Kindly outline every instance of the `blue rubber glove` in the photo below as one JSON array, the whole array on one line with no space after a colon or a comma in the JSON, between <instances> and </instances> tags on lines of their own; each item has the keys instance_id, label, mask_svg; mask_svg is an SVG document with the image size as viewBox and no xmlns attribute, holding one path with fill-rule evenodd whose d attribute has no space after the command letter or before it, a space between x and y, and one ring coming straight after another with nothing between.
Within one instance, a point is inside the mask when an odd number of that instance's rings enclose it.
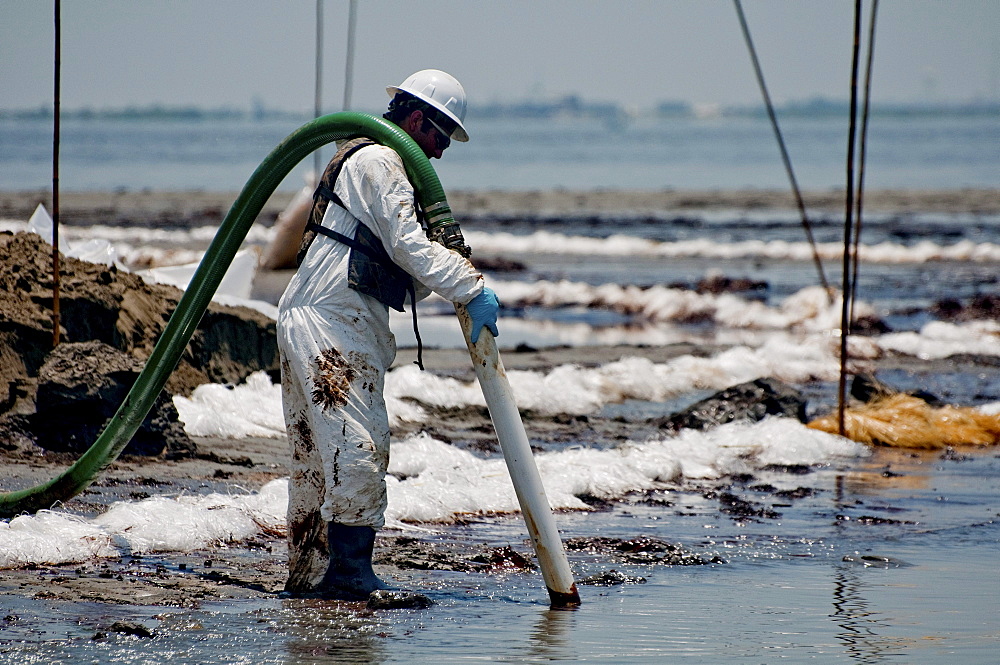
<instances>
[{"instance_id":1,"label":"blue rubber glove","mask_svg":"<svg viewBox=\"0 0 1000 665\"><path fill-rule=\"evenodd\" d=\"M467 304L466 307L472 321L471 341L474 345L479 339L481 329L486 326L495 338L499 335L496 323L500 304L494 291L488 287L484 287L483 291Z\"/></svg>"}]
</instances>

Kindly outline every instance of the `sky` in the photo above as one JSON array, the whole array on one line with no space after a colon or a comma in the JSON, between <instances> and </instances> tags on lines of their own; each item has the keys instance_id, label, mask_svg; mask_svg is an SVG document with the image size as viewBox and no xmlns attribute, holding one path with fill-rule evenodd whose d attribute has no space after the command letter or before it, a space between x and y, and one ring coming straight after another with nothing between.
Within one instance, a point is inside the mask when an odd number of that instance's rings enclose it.
<instances>
[{"instance_id":1,"label":"sky","mask_svg":"<svg viewBox=\"0 0 1000 665\"><path fill-rule=\"evenodd\" d=\"M761 98L732 0L509 0L503 3L472 0L358 0L351 108L371 112L385 108L385 87L424 67L444 69L462 81L472 106L576 94L586 101L617 102L636 111L675 101L697 104L757 105ZM312 111L315 91L316 0L62 0L62 109L108 109L152 105L250 108L254 100L277 110ZM880 0L876 28L873 103L922 102L1000 101L1000 0ZM847 0L743 0L742 4L772 98L777 102L849 98L854 3ZM51 105L53 90L54 3L50 0L0 0L0 109L23 109ZM349 0L321 0L323 8L323 112L343 109ZM867 25L871 0L864 1L863 14Z\"/></svg>"}]
</instances>

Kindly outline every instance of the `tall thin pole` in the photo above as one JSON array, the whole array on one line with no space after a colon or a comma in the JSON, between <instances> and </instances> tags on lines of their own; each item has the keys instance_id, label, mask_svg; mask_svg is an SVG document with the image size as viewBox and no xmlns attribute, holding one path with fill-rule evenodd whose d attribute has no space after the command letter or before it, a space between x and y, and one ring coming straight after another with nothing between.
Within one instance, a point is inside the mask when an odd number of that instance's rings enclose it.
<instances>
[{"instance_id":1,"label":"tall thin pole","mask_svg":"<svg viewBox=\"0 0 1000 665\"><path fill-rule=\"evenodd\" d=\"M849 316L850 321L855 321L854 309L858 284L858 275L859 261L858 254L863 222L863 195L865 175L868 122L870 114L871 80L872 81L874 46L878 0L872 0L869 29L864 90L864 99L862 107L862 119L859 143L859 149L857 192L855 210L855 229L853 241L853 269L851 281L851 304Z\"/></svg>"},{"instance_id":2,"label":"tall thin pole","mask_svg":"<svg viewBox=\"0 0 1000 665\"><path fill-rule=\"evenodd\" d=\"M800 214L802 226L812 249L814 261L822 287L829 294L830 290L813 236L802 196L792 166L764 79L762 71L743 11L740 0L734 0L735 6L743 35L748 48L757 79L778 144L787 175L788 175Z\"/></svg>"},{"instance_id":3,"label":"tall thin pole","mask_svg":"<svg viewBox=\"0 0 1000 665\"><path fill-rule=\"evenodd\" d=\"M861 0L855 0L854 38L852 56L849 132L848 139L846 173L846 191L843 256L841 331L840 342L840 371L838 389L838 431L841 436L846 435L845 422L847 362L848 352L848 338L850 331L850 281L852 260L851 251L852 223L854 191L854 158L856 127L858 76L861 24Z\"/></svg>"},{"instance_id":4,"label":"tall thin pole","mask_svg":"<svg viewBox=\"0 0 1000 665\"><path fill-rule=\"evenodd\" d=\"M53 157L52 194L52 215L53 219L52 238L53 286L53 308L52 312L53 334L53 348L60 343L60 273L59 250L59 158L60 124L61 38L61 0L54 0L54 94Z\"/></svg>"},{"instance_id":5,"label":"tall thin pole","mask_svg":"<svg viewBox=\"0 0 1000 665\"><path fill-rule=\"evenodd\" d=\"M316 18L315 69L314 96L314 118L320 116L322 111L322 83L323 39L323 0L316 0ZM313 154L314 160L314 171L316 175L317 183L320 177L322 164L321 152L318 148Z\"/></svg>"},{"instance_id":6,"label":"tall thin pole","mask_svg":"<svg viewBox=\"0 0 1000 665\"><path fill-rule=\"evenodd\" d=\"M349 7L347 50L345 65L345 81L342 111L349 111L351 107L351 97L353 85L353 75L354 61L356 20L357 6L356 0L350 0Z\"/></svg>"}]
</instances>

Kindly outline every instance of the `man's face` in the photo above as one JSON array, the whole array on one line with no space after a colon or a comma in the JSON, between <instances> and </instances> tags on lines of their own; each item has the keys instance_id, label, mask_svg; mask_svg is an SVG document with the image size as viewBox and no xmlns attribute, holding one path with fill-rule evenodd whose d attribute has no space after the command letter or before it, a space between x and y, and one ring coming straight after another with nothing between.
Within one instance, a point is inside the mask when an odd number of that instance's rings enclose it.
<instances>
[{"instance_id":1,"label":"man's face","mask_svg":"<svg viewBox=\"0 0 1000 665\"><path fill-rule=\"evenodd\" d=\"M406 122L404 128L407 133L420 147L428 158L441 158L444 151L450 144L450 138L430 122L425 122L425 115L419 110L411 113Z\"/></svg>"}]
</instances>

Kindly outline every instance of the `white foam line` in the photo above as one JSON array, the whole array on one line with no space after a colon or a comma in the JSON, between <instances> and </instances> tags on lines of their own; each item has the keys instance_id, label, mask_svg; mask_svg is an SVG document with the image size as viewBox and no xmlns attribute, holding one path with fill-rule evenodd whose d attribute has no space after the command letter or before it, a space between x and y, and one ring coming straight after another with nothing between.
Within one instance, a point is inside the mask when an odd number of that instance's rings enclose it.
<instances>
[{"instance_id":1,"label":"white foam line","mask_svg":"<svg viewBox=\"0 0 1000 665\"><path fill-rule=\"evenodd\" d=\"M631 492L653 489L675 489L690 480L712 479L773 464L819 464L868 454L865 447L850 440L810 429L790 418L769 418L757 423L732 423L707 431L686 430L675 437L643 442L627 442L618 448L601 450L583 447L535 455L550 506L554 509L588 509L580 496L594 496L609 500L619 499ZM394 445L389 471L391 475L386 478L389 495L388 523L449 521L460 515L518 511L518 505L504 461L500 458L484 459L420 433Z\"/></svg>"},{"instance_id":2,"label":"white foam line","mask_svg":"<svg viewBox=\"0 0 1000 665\"><path fill-rule=\"evenodd\" d=\"M492 280L491 284L504 305L515 307L535 306L552 307L580 306L606 309L652 321L698 321L709 319L720 325L731 328L770 329L798 329L808 331L823 331L838 327L841 314L840 296L829 298L825 290L817 286L807 287L788 297L776 309L758 301L750 301L733 294L701 294L693 291L661 286L645 288L607 284L597 286L564 280L556 282L543 280L532 282ZM874 315L874 308L859 300L855 306L855 315L861 317Z\"/></svg>"},{"instance_id":3,"label":"white foam line","mask_svg":"<svg viewBox=\"0 0 1000 665\"><path fill-rule=\"evenodd\" d=\"M737 345L709 357L685 355L661 364L635 355L592 368L567 363L547 371L507 370L519 408L543 414L592 414L607 405L628 400L663 401L698 390L719 390L756 378L771 377L796 385L812 381L834 381L839 375L839 341L834 335L775 333L761 337L759 347ZM190 398L174 397L174 403L189 435L237 438L249 436L280 437L285 434L279 387L271 384L267 374L260 371L239 387L200 386ZM929 358L943 358L960 352L1000 356L1000 322L980 321L963 324L929 323L918 333L898 333L875 337L851 336L848 346L852 364L870 361L889 351ZM478 384L419 370L412 365L403 365L386 374L385 394L391 427L424 422L431 417L428 409L448 409L486 406Z\"/></svg>"},{"instance_id":4,"label":"white foam line","mask_svg":"<svg viewBox=\"0 0 1000 665\"><path fill-rule=\"evenodd\" d=\"M709 238L672 242L664 242L624 235L612 235L606 238L567 235L545 231L537 231L527 235L469 231L463 233L471 246L492 255L557 254L591 256L640 256L666 258L697 257L724 260L742 258L765 258L774 260L813 261L813 251L809 243L778 240L766 241L752 240L728 243ZM977 262L1000 261L1000 245L963 240L945 247L925 240L911 246L888 242L859 246L859 256L862 262L891 264L916 263L931 261L972 261ZM817 243L817 252L823 260L839 260L844 252L841 242Z\"/></svg>"},{"instance_id":5,"label":"white foam line","mask_svg":"<svg viewBox=\"0 0 1000 665\"><path fill-rule=\"evenodd\" d=\"M750 240L728 243L709 238L667 242L620 234L601 238L569 235L543 230L524 235L467 230L462 233L470 245L477 248L477 253L491 255L552 254L588 256L639 256L663 258L679 258L686 257L719 259L758 258L807 262L813 260L813 250L808 242L778 240L766 241ZM187 229L160 229L143 226L112 226L99 224L85 227L64 226L59 230L62 237L72 240L101 239L126 247L136 260L164 260L174 252L191 252L183 257L185 261L197 260L198 252L190 248L207 246L218 231L218 226L203 226ZM941 245L926 240L910 245L888 242L859 245L859 256L862 262L888 264L920 263L930 261L983 262L1000 261L1000 245L991 242L977 243L970 240L962 240L951 245ZM266 245L275 235L274 227L252 225L245 241L257 245ZM841 260L843 248L840 242L816 243L817 253L825 260ZM27 231L28 224L15 220L0 220L0 231ZM160 245L173 249L158 249L147 245Z\"/></svg>"},{"instance_id":6,"label":"white foam line","mask_svg":"<svg viewBox=\"0 0 1000 665\"><path fill-rule=\"evenodd\" d=\"M59 510L46 510L0 522L0 569L29 564L61 564L98 558L161 552L186 552L244 542L259 535L282 536L286 529L288 479L270 481L257 493L160 497L114 503L108 511L90 520ZM867 453L864 447L846 439L810 429L790 418L772 418L756 423L731 423L709 431L685 431L678 436L643 442L627 442L618 448L603 450L582 447L537 455L537 463L552 508L588 510L580 496L595 496L614 501L632 492L650 489L677 490L687 482L718 478L731 473L753 470L771 464L825 464ZM503 458L484 459L420 433L395 444L387 482L389 501L386 517L389 527L405 527L404 522L451 522L461 515L518 512L518 504Z\"/></svg>"},{"instance_id":7,"label":"white foam line","mask_svg":"<svg viewBox=\"0 0 1000 665\"><path fill-rule=\"evenodd\" d=\"M284 530L287 505L287 478L266 484L259 492L236 495L214 493L204 496L154 497L135 502L117 502L106 512L93 519L86 519L58 510L43 510L36 514L16 517L7 522L0 521L0 568L9 568L28 563L60 564L93 558L176 551L185 552L228 543L238 543L263 532L278 534Z\"/></svg>"},{"instance_id":8,"label":"white foam line","mask_svg":"<svg viewBox=\"0 0 1000 665\"><path fill-rule=\"evenodd\" d=\"M646 401L664 401L695 390L720 390L739 383L762 377L774 377L789 383L801 383L813 380L835 380L840 373L834 339L817 334L797 342L790 336L771 336L760 348L734 347L708 358L685 355L665 363L656 363L646 358L632 357L590 368L570 364L558 366L547 372L518 370L506 370L519 407L543 414L591 414L607 404L632 399ZM457 408L486 405L478 384L422 372L412 366L402 366L387 374L385 392L395 400L416 402L433 408ZM861 340L850 347L856 357L874 352Z\"/></svg>"},{"instance_id":9,"label":"white foam line","mask_svg":"<svg viewBox=\"0 0 1000 665\"><path fill-rule=\"evenodd\" d=\"M924 325L919 332L905 332L885 334L878 338L878 344L884 349L924 359L941 359L957 354L966 354L992 356L1000 356L1000 322L993 320L983 320L956 324L934 320Z\"/></svg>"},{"instance_id":10,"label":"white foam line","mask_svg":"<svg viewBox=\"0 0 1000 665\"><path fill-rule=\"evenodd\" d=\"M507 370L507 374L520 408L544 414L591 414L608 404L628 400L662 401L696 390L719 390L741 382L763 377L775 377L790 383L799 383L815 379L832 380L838 376L839 365L834 354L834 339L816 335L798 342L784 334L770 337L760 348L734 347L708 358L685 355L666 363L655 363L647 358L631 357L591 368L570 364L560 365L548 371ZM173 397L181 421L190 435L232 438L254 437L277 438L285 435L280 386L272 384L266 372L256 372L242 385L232 387L215 384L202 385L189 397ZM422 371L409 364L388 372L384 390L391 427L398 427L406 423L423 423L431 417L426 409L447 409L486 405L480 387L475 381L467 382Z\"/></svg>"}]
</instances>

